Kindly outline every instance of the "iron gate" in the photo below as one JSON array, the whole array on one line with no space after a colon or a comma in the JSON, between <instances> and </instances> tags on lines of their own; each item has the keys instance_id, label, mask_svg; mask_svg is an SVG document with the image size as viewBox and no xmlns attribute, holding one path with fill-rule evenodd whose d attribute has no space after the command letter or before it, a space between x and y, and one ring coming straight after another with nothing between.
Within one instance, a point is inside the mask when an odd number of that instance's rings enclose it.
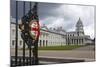
<instances>
[{"instance_id":1,"label":"iron gate","mask_svg":"<svg viewBox=\"0 0 100 67\"><path fill-rule=\"evenodd\" d=\"M19 56L18 53L18 47L19 49L18 44L18 38L19 40L18 35L18 25L19 27L18 18L19 20L18 15L18 8L21 8L17 6L19 5L19 1L15 1L15 5L16 3L15 8L16 8L15 13L16 22L15 23L15 27L16 31L15 36L15 50L14 48L15 52L15 56L11 56L11 61L10 59L11 65L11 67L20 66L34 65L38 65L38 39L35 41L33 49L31 46L28 51L29 52L29 56L26 56L25 52L26 50L25 51L26 44L24 40L23 41L23 45L22 54L23 52L22 56ZM23 17L26 13L26 9L25 11L26 7L26 3L24 0L22 4L23 4L22 8L23 6ZM29 4L29 8L30 10L34 7L32 7L32 2L28 2ZM33 45L32 43L31 45Z\"/></svg>"}]
</instances>

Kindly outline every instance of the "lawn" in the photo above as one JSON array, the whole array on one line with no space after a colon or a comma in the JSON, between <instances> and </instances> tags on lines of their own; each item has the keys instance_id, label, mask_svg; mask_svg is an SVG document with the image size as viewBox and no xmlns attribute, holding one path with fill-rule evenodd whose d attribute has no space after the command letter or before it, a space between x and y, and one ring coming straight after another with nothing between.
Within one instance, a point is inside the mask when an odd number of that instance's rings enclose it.
<instances>
[{"instance_id":1,"label":"lawn","mask_svg":"<svg viewBox=\"0 0 100 67\"><path fill-rule=\"evenodd\" d=\"M39 50L71 50L76 48L83 47L83 45L67 45L65 46L52 46L42 47L38 47Z\"/></svg>"}]
</instances>

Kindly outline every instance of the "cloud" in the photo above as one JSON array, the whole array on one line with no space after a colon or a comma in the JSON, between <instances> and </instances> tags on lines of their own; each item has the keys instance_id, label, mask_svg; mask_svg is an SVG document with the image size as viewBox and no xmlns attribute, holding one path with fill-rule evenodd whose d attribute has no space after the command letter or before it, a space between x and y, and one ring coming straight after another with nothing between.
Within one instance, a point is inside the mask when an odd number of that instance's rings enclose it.
<instances>
[{"instance_id":1,"label":"cloud","mask_svg":"<svg viewBox=\"0 0 100 67\"><path fill-rule=\"evenodd\" d=\"M90 25L85 27L84 28L85 34L90 35L91 38L94 38L95 36L95 28L93 24Z\"/></svg>"},{"instance_id":2,"label":"cloud","mask_svg":"<svg viewBox=\"0 0 100 67\"><path fill-rule=\"evenodd\" d=\"M74 5L61 4L58 6L57 4L56 7L52 6L56 4L54 4L50 5L49 3L49 7L46 7L42 6L42 3L41 5L40 14L39 13L40 17L39 17L41 22L42 19L42 23L46 23L48 27L54 27L61 26L67 31L74 31L75 30L75 26L79 18L80 17L83 23L84 27L84 28L86 35L91 35L92 39L94 36L94 22L95 24L94 20L95 22L94 15L95 15L94 12L94 7L92 6L88 6ZM43 11L42 9L43 7ZM45 8L45 11L44 9Z\"/></svg>"},{"instance_id":3,"label":"cloud","mask_svg":"<svg viewBox=\"0 0 100 67\"><path fill-rule=\"evenodd\" d=\"M91 35L92 39L95 35L94 35L95 33L94 32L95 18L94 20L95 14L94 10L95 12L95 10L94 6L76 5L61 4L53 3L39 3L38 6L38 12L39 20L41 25L45 24L46 25L49 27L55 27L62 26L64 30L65 29L67 31L74 31L76 27L75 26L79 18L80 17L83 23L86 36L87 35ZM18 15L19 20L23 15L23 9L22 4L23 6L22 2L20 2L18 8L19 6ZM14 2L15 4L14 0L11 4L11 13L12 17L15 17L15 10L16 12L15 8L15 6ZM26 14L29 10L29 2L27 2L26 5ZM34 3L31 4L34 5Z\"/></svg>"}]
</instances>

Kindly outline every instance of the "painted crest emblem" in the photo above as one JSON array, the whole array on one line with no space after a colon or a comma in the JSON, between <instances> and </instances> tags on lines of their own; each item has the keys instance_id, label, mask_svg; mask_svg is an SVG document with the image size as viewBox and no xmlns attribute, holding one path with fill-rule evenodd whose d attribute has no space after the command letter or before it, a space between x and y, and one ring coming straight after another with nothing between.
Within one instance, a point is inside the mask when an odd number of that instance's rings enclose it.
<instances>
[{"instance_id":1,"label":"painted crest emblem","mask_svg":"<svg viewBox=\"0 0 100 67\"><path fill-rule=\"evenodd\" d=\"M40 34L39 23L36 21L32 20L29 24L30 29L29 32L30 35L33 39L34 40L38 39Z\"/></svg>"}]
</instances>

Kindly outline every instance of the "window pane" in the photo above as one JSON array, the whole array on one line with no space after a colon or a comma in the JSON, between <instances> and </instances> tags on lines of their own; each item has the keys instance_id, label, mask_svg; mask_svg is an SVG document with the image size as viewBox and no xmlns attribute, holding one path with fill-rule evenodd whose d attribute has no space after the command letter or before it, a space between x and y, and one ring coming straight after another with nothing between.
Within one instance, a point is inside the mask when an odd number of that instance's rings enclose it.
<instances>
[{"instance_id":1,"label":"window pane","mask_svg":"<svg viewBox=\"0 0 100 67\"><path fill-rule=\"evenodd\" d=\"M12 40L12 45L14 46L15 45L14 42L16 41Z\"/></svg>"}]
</instances>

